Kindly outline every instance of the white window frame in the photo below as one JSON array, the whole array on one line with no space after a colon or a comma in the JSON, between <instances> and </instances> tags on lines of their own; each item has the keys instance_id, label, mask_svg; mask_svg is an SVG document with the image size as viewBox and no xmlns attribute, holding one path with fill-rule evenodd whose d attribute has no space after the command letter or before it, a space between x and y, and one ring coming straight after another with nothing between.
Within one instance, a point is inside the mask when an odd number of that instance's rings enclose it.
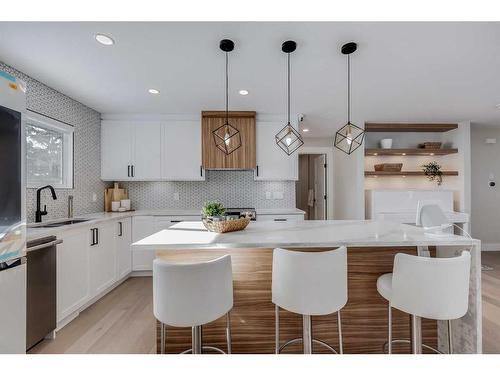
<instances>
[{"instance_id":1,"label":"white window frame","mask_svg":"<svg viewBox=\"0 0 500 375\"><path fill-rule=\"evenodd\" d=\"M74 187L73 165L74 161L73 155L74 139L74 127L53 119L28 110L25 119L25 126L32 124L44 128L57 131L63 133L63 164L62 168L63 174L63 184L51 184L54 188L65 189L73 189ZM40 188L40 183L35 184L30 182L27 175L27 188Z\"/></svg>"}]
</instances>

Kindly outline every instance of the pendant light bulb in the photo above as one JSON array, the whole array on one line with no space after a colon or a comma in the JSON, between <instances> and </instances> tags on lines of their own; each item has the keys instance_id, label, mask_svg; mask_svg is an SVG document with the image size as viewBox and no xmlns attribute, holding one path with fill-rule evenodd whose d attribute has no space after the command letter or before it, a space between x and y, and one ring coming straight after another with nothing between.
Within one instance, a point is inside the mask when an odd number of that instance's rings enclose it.
<instances>
[{"instance_id":1,"label":"pendant light bulb","mask_svg":"<svg viewBox=\"0 0 500 375\"><path fill-rule=\"evenodd\" d=\"M349 125L346 136L346 141L348 145L351 145L352 144L352 140L353 140L351 127Z\"/></svg>"},{"instance_id":2,"label":"pendant light bulb","mask_svg":"<svg viewBox=\"0 0 500 375\"><path fill-rule=\"evenodd\" d=\"M224 141L226 145L229 145L230 141L230 135L228 130L227 127L224 135Z\"/></svg>"}]
</instances>

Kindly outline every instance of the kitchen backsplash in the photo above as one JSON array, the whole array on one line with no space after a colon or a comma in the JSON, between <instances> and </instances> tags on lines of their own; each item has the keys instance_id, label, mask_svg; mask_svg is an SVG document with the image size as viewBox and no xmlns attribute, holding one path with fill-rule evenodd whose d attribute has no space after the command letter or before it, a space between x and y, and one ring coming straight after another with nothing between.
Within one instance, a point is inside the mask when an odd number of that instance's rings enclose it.
<instances>
[{"instance_id":1,"label":"kitchen backsplash","mask_svg":"<svg viewBox=\"0 0 500 375\"><path fill-rule=\"evenodd\" d=\"M48 216L44 216L43 220L62 218L67 216L67 201L69 194L74 196L74 215L103 211L103 189L108 185L100 180L100 113L22 73L0 61L0 69L5 71L25 81L27 85L27 108L74 126L74 189L56 189L57 200L53 201L48 190L42 191L42 203L47 205ZM36 189L27 189L26 205L28 222L33 222L36 208ZM96 196L96 202L92 200L94 192Z\"/></svg>"},{"instance_id":2,"label":"kitchen backsplash","mask_svg":"<svg viewBox=\"0 0 500 375\"><path fill-rule=\"evenodd\" d=\"M129 189L129 195L134 209L189 208L200 208L207 200L219 200L227 207L282 208L295 208L295 181L255 181L253 171L222 171L208 170L206 174L206 181L178 182L124 182L120 185ZM283 193L283 199L266 199L266 192L270 192L272 197L274 193ZM179 199L175 200L176 193Z\"/></svg>"}]
</instances>

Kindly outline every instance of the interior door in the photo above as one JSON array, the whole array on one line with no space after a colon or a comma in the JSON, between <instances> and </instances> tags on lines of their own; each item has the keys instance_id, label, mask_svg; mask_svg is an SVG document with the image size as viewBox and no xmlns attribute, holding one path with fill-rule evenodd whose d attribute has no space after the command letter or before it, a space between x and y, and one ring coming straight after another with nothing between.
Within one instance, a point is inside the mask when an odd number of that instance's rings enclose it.
<instances>
[{"instance_id":1,"label":"interior door","mask_svg":"<svg viewBox=\"0 0 500 375\"><path fill-rule=\"evenodd\" d=\"M131 179L129 166L132 166L133 124L124 122L102 121L101 126L101 178L105 180L127 180Z\"/></svg>"},{"instance_id":2,"label":"interior door","mask_svg":"<svg viewBox=\"0 0 500 375\"><path fill-rule=\"evenodd\" d=\"M161 179L161 124L154 122L148 122L144 123L139 123L134 126L134 144L133 179L136 180L157 180Z\"/></svg>"},{"instance_id":3,"label":"interior door","mask_svg":"<svg viewBox=\"0 0 500 375\"><path fill-rule=\"evenodd\" d=\"M326 211L326 166L326 155L322 154L323 155L317 155L314 159L314 167L315 171L314 176L314 181L315 203L314 207L315 213L315 220L325 220L327 216Z\"/></svg>"}]
</instances>

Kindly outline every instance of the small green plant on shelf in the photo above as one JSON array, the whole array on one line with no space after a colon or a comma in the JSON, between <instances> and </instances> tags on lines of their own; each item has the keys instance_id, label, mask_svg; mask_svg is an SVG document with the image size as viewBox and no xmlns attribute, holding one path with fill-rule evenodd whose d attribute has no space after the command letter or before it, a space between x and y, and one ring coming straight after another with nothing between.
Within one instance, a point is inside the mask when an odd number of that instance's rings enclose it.
<instances>
[{"instance_id":1,"label":"small green plant on shelf","mask_svg":"<svg viewBox=\"0 0 500 375\"><path fill-rule=\"evenodd\" d=\"M438 186L442 184L442 174L441 167L437 162L433 161L429 163L422 165L423 170L424 174L428 177L429 181L437 181Z\"/></svg>"},{"instance_id":2,"label":"small green plant on shelf","mask_svg":"<svg viewBox=\"0 0 500 375\"><path fill-rule=\"evenodd\" d=\"M204 204L204 205L202 209L202 213L204 217L213 219L215 218L220 220L224 215L226 210L223 204L217 201L209 201Z\"/></svg>"}]
</instances>

